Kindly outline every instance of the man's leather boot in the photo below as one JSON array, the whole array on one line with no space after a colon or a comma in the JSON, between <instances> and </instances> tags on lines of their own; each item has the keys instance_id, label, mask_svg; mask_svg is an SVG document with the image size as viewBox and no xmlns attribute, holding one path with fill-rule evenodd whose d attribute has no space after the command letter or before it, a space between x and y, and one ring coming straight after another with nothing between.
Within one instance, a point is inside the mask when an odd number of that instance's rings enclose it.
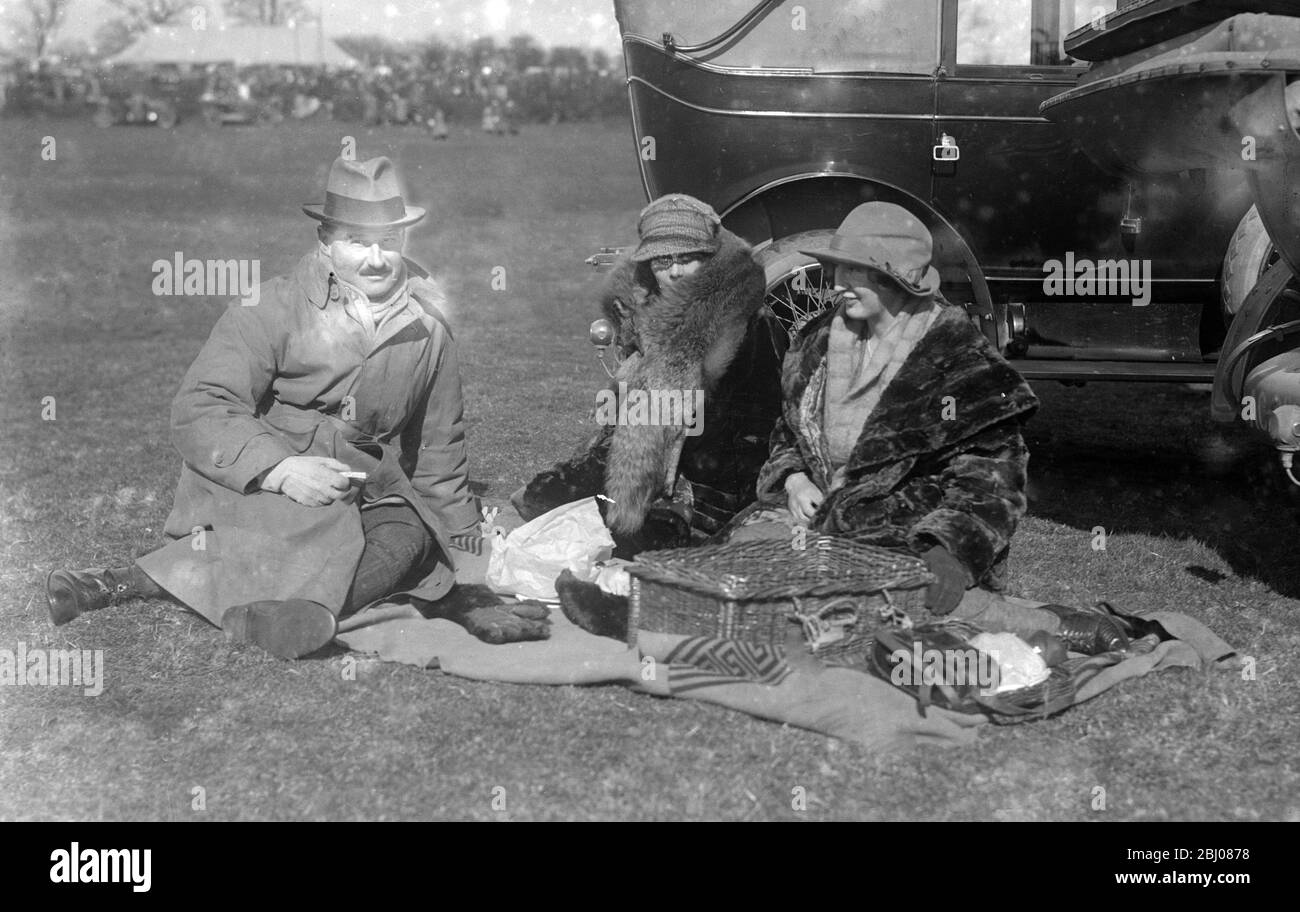
<instances>
[{"instance_id":1,"label":"man's leather boot","mask_svg":"<svg viewBox=\"0 0 1300 912\"><path fill-rule=\"evenodd\" d=\"M336 621L334 614L321 604L303 599L257 601L232 607L223 614L221 625L228 638L235 642L251 643L280 658L297 659L324 647L335 637Z\"/></svg>"},{"instance_id":2,"label":"man's leather boot","mask_svg":"<svg viewBox=\"0 0 1300 912\"><path fill-rule=\"evenodd\" d=\"M129 599L147 597L161 594L161 590L133 566L114 569L90 568L82 570L54 570L47 577L46 590L51 621L58 627L73 620L85 611L98 610Z\"/></svg>"},{"instance_id":3,"label":"man's leather boot","mask_svg":"<svg viewBox=\"0 0 1300 912\"><path fill-rule=\"evenodd\" d=\"M1117 620L1105 613L1083 610L1055 604L1041 606L1060 617L1060 628L1053 634L1064 642L1068 650L1090 656L1106 652L1127 650L1129 646L1129 640Z\"/></svg>"}]
</instances>

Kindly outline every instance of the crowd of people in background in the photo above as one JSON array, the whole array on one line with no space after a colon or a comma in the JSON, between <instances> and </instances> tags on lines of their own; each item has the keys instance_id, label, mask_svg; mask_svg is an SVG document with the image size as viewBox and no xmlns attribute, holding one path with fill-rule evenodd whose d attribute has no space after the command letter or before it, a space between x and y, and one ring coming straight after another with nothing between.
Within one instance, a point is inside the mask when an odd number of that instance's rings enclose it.
<instances>
[{"instance_id":1,"label":"crowd of people in background","mask_svg":"<svg viewBox=\"0 0 1300 912\"><path fill-rule=\"evenodd\" d=\"M382 62L350 68L263 65L238 67L229 64L144 66L45 61L0 67L0 113L9 116L88 116L111 107L118 115L104 122L134 122L131 115L151 105L174 111L173 121L201 117L214 124L233 119L265 123L320 118L371 125L417 125L445 137L451 125L479 127L492 133L514 133L521 124L600 119L625 113L626 105L622 66L598 52L590 57L566 56L563 61L519 66L503 54L474 60L458 54L433 63L417 54L386 57Z\"/></svg>"}]
</instances>

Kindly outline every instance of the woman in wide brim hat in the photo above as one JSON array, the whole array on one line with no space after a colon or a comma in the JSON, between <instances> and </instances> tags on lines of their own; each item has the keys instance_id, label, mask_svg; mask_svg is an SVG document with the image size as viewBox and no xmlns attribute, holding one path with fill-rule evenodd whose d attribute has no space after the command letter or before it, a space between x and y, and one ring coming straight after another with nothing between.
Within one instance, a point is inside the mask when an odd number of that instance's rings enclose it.
<instances>
[{"instance_id":1,"label":"woman in wide brim hat","mask_svg":"<svg viewBox=\"0 0 1300 912\"><path fill-rule=\"evenodd\" d=\"M929 298L939 291L939 273L932 263L932 237L925 225L907 210L895 204L876 202L861 205L850 212L826 246L800 251L831 267L841 265L876 271L913 297Z\"/></svg>"},{"instance_id":2,"label":"woman in wide brim hat","mask_svg":"<svg viewBox=\"0 0 1300 912\"><path fill-rule=\"evenodd\" d=\"M891 203L871 202L853 209L825 245L800 251L817 259L831 276L838 305L804 327L785 363L786 411L796 411L785 430L790 436L787 446L775 448L760 480L760 489L778 482L791 522L816 527L823 516L828 494L851 488L862 436L870 429L879 407L905 365L920 369L927 367L927 359L913 355L943 312L956 316L939 294L939 274L931 262L932 238L924 224L905 208ZM792 381L813 390L792 403L789 398ZM739 537L754 537L759 530L747 529ZM805 442L806 454L795 444Z\"/></svg>"},{"instance_id":3,"label":"woman in wide brim hat","mask_svg":"<svg viewBox=\"0 0 1300 912\"><path fill-rule=\"evenodd\" d=\"M1106 616L1001 595L1010 540L1025 509L1027 454L1021 427L1038 405L1028 385L973 325L962 308L949 305L940 294L929 229L912 212L892 203L870 202L851 211L826 245L804 251L833 273L839 305L806 325L792 344L783 367L783 407L758 484L760 508L737 521L731 539L779 538L790 541L793 528L848 536L883 547L907 550L923 558L935 580L926 593L926 608L935 615L953 614L990 628L1027 635L1038 629L1059 634L1077 652L1095 652L1127 645L1123 632Z\"/></svg>"}]
</instances>

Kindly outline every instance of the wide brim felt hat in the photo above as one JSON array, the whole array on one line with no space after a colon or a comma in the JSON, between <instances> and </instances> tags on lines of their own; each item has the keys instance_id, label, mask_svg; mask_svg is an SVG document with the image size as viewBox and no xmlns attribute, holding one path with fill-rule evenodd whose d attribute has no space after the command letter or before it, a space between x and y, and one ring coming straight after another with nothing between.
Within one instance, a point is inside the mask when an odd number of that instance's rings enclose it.
<instances>
[{"instance_id":1,"label":"wide brim felt hat","mask_svg":"<svg viewBox=\"0 0 1300 912\"><path fill-rule=\"evenodd\" d=\"M915 296L928 296L937 292L940 286L940 274L931 263L933 242L931 234L924 224L905 208L891 203L872 202L860 205L849 213L829 241L823 246L799 250L804 254L824 263L875 269L885 275L906 292Z\"/></svg>"},{"instance_id":2,"label":"wide brim felt hat","mask_svg":"<svg viewBox=\"0 0 1300 912\"><path fill-rule=\"evenodd\" d=\"M378 229L406 227L421 220L427 212L424 208L406 205L402 197L395 168L387 157L379 157L362 162L339 158L332 164L327 181L324 203L302 204L303 213L321 222L352 227Z\"/></svg>"}]
</instances>

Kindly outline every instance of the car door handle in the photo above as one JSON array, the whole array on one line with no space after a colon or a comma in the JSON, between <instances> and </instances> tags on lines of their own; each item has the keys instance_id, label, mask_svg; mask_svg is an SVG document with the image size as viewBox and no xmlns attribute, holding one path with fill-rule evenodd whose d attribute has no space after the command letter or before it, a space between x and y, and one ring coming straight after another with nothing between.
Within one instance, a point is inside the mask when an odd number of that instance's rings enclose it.
<instances>
[{"instance_id":1,"label":"car door handle","mask_svg":"<svg viewBox=\"0 0 1300 912\"><path fill-rule=\"evenodd\" d=\"M934 146L932 155L935 162L954 162L960 160L960 149L955 138L945 132L940 138L939 143Z\"/></svg>"}]
</instances>

